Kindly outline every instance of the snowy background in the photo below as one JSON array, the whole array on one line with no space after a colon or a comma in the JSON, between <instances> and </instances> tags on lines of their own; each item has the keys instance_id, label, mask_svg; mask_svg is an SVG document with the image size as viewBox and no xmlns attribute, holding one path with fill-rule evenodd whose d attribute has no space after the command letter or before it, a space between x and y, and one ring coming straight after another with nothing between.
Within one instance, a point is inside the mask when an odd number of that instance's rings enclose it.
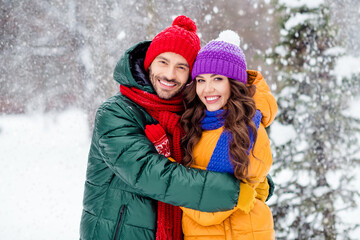
<instances>
[{"instance_id":1,"label":"snowy background","mask_svg":"<svg viewBox=\"0 0 360 240\"><path fill-rule=\"evenodd\" d=\"M123 3L115 1L86 1L60 0L48 2L44 0L32 1L6 1L0 1L0 55L0 205L0 239L62 239L78 239L80 218L82 209L82 198L94 113L99 104L118 90L112 79L112 72L117 60L126 48L139 41L151 38L158 32L170 24L174 16L182 14L188 15L196 21L202 44L216 37L220 30L235 29L242 38L242 46L246 55L249 68L261 70L270 85L275 86L273 69L266 67L263 59L257 57L273 46L279 30L276 26L277 20L270 0L242 1L229 0L189 1L127 1ZM336 65L335 71L339 78L360 71L360 52L359 33L360 5L357 0L334 0L329 2L333 10L334 21L343 26L341 33L346 49L345 54ZM285 142L291 135L291 130L285 128L275 122L272 127L272 140L278 143ZM360 96L354 96L349 101L349 113L360 119ZM360 223L360 207L355 210L342 213L344 220ZM353 233L354 239L360 239L360 229ZM360 184L354 184L354 191L360 191ZM164 9L168 9L167 14L160 14ZM355 182L360 183L359 175Z\"/></svg>"},{"instance_id":2,"label":"snowy background","mask_svg":"<svg viewBox=\"0 0 360 240\"><path fill-rule=\"evenodd\" d=\"M24 115L6 115L0 116L0 157L1 161L0 176L1 187L0 192L0 239L23 239L52 240L78 239L79 225L82 208L83 186L85 178L88 151L90 144L90 136L86 115L82 110L73 108L59 113L35 113ZM272 132L276 132L273 137L275 141L284 142L291 136L286 128L279 127L274 123ZM344 218L351 221L360 223L360 205L356 210L343 213ZM360 96L351 102L350 111L356 114L360 119ZM360 240L360 230L352 234ZM345 70L351 62L347 63L340 69ZM360 184L353 186L360 192ZM357 183L360 182L360 175L358 175ZM288 134L280 134L284 131Z\"/></svg>"},{"instance_id":3,"label":"snowy background","mask_svg":"<svg viewBox=\"0 0 360 240\"><path fill-rule=\"evenodd\" d=\"M86 116L83 111L76 109L70 109L60 113L56 113L20 115L8 115L0 117L0 156L1 160L0 177L1 184L0 193L0 239L78 239L79 226L82 209L82 198L89 146L89 130L87 125Z\"/></svg>"}]
</instances>

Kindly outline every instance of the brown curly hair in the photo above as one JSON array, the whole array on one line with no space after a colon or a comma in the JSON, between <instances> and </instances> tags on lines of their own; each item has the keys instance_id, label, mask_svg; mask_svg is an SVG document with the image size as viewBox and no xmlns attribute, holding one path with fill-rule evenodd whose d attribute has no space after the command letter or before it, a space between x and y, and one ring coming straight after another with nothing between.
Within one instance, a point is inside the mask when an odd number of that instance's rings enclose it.
<instances>
[{"instance_id":1,"label":"brown curly hair","mask_svg":"<svg viewBox=\"0 0 360 240\"><path fill-rule=\"evenodd\" d=\"M249 181L248 176L248 169L250 161L247 151L249 148L251 143L249 137L248 125L253 133L255 144L257 137L257 129L255 124L252 120L256 112L255 102L253 98L252 98L255 93L255 86L252 85L248 86L238 81L229 78L231 92L228 101L224 107L227 111L224 126L224 130L229 131L232 135L232 139L230 144L229 155L231 162L234 167L234 174L237 179ZM183 165L190 167L193 161L193 151L194 147L200 140L202 133L201 122L205 115L206 106L200 100L196 93L196 83L195 81L185 89L184 94L185 111L181 119L181 124L185 132L185 137L181 140L182 146L185 146L184 153L184 157L182 161Z\"/></svg>"}]
</instances>

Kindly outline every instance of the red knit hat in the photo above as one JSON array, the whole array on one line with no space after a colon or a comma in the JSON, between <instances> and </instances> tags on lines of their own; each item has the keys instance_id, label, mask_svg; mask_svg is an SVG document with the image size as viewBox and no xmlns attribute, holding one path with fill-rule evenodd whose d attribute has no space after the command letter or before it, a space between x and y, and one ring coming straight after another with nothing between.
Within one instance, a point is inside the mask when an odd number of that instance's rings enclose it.
<instances>
[{"instance_id":1,"label":"red knit hat","mask_svg":"<svg viewBox=\"0 0 360 240\"><path fill-rule=\"evenodd\" d=\"M154 38L149 47L147 51L144 63L145 70L148 71L148 69L153 60L160 54L166 52L173 52L178 54L184 57L187 61L189 65L191 70L194 61L200 48L200 40L196 33L197 28L194 21L187 17L183 15L176 17L171 26L167 28L161 32Z\"/></svg>"}]
</instances>

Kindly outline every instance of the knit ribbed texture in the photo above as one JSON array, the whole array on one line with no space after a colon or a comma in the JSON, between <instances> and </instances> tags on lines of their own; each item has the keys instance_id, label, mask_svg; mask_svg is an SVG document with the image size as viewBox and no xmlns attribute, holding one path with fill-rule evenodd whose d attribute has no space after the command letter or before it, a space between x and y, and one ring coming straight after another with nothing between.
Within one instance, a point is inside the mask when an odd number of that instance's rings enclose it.
<instances>
[{"instance_id":1,"label":"knit ribbed texture","mask_svg":"<svg viewBox=\"0 0 360 240\"><path fill-rule=\"evenodd\" d=\"M201 74L217 74L225 76L232 79L237 80L245 84L247 83L246 63L245 56L241 48L233 44L223 41L212 40L200 50L196 59L193 66L192 75L192 79Z\"/></svg>"},{"instance_id":2,"label":"knit ribbed texture","mask_svg":"<svg viewBox=\"0 0 360 240\"><path fill-rule=\"evenodd\" d=\"M232 135L228 131L224 130L219 139L217 143L214 151L207 167L207 170L221 172L225 172L233 174L234 172L234 168L231 163L229 155L230 143L232 139ZM221 109L213 112L206 111L206 116L201 122L203 130L210 130L217 129L223 126L225 121L226 114L223 109ZM258 130L261 120L261 116L262 118L261 111L257 110L253 120ZM248 150L248 154L249 154L254 142L253 134L250 128L248 127L250 142L250 146Z\"/></svg>"},{"instance_id":3,"label":"knit ribbed texture","mask_svg":"<svg viewBox=\"0 0 360 240\"><path fill-rule=\"evenodd\" d=\"M196 32L197 28L195 22L186 16L182 15L175 18L172 25L161 32L154 38L149 47L147 51L144 63L144 67L146 71L147 71L153 60L160 54L166 52L171 52L176 53L184 57L189 65L191 71L193 63L200 49L200 40Z\"/></svg>"}]
</instances>

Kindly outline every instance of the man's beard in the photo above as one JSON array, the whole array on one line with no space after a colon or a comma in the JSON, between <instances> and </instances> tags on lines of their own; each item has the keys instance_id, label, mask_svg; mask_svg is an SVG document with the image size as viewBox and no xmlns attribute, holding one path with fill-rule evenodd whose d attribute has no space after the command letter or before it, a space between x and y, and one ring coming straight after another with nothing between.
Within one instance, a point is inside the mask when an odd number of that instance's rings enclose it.
<instances>
[{"instance_id":1,"label":"man's beard","mask_svg":"<svg viewBox=\"0 0 360 240\"><path fill-rule=\"evenodd\" d=\"M165 77L161 76L154 76L156 75L152 73L151 68L149 68L149 77L151 82L154 89L157 94L161 99L168 100L180 93L184 88L186 85L186 83L182 85L182 87L180 82L174 80L170 80ZM174 91L170 93L169 91L158 89L158 85L156 84L158 80L174 83L178 86L181 86L179 89Z\"/></svg>"}]
</instances>

